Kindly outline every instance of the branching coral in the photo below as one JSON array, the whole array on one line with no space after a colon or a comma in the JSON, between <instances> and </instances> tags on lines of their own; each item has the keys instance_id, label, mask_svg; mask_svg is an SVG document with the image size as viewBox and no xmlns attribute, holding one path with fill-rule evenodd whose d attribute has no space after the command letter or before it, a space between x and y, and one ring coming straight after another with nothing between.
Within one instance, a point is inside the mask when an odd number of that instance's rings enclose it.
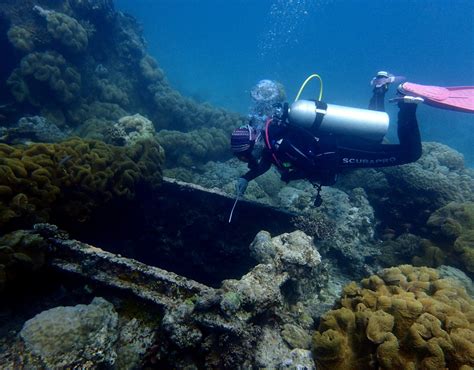
<instances>
[{"instance_id":1,"label":"branching coral","mask_svg":"<svg viewBox=\"0 0 474 370\"><path fill-rule=\"evenodd\" d=\"M466 294L465 290L449 279L439 279L436 270L424 267L418 268L408 265L403 265L398 267L385 269L378 275L362 280L360 287L355 282L345 287L340 303L341 308L330 311L322 318L319 328L313 338L315 358L319 369L442 369L447 368L468 369L474 366L474 301Z\"/></svg>"},{"instance_id":2,"label":"branching coral","mask_svg":"<svg viewBox=\"0 0 474 370\"><path fill-rule=\"evenodd\" d=\"M59 144L36 144L26 147L13 147L1 143L0 148L0 228L16 221L25 224L53 220L60 223L65 216L71 220L78 222L86 220L94 209L112 199L121 198L131 198L135 195L136 185L141 182L146 182L152 185L159 184L161 177L161 165L163 161L163 150L155 141L143 141L126 148L113 147L98 141L86 141L78 139L72 139Z\"/></svg>"},{"instance_id":3,"label":"branching coral","mask_svg":"<svg viewBox=\"0 0 474 370\"><path fill-rule=\"evenodd\" d=\"M7 83L17 101L22 102L27 101L34 105L41 105L41 102L51 100L51 97L48 93L52 94L54 98L63 103L71 103L79 96L81 84L81 76L75 69L67 64L63 56L56 52L49 51L30 53L21 60L20 67L15 69L7 80Z\"/></svg>"}]
</instances>

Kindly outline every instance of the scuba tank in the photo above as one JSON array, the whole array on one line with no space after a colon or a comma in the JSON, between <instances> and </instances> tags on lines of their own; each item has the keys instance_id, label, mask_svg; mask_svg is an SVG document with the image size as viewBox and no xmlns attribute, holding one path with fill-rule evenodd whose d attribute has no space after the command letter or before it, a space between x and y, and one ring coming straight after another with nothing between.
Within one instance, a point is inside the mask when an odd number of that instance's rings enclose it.
<instances>
[{"instance_id":1,"label":"scuba tank","mask_svg":"<svg viewBox=\"0 0 474 370\"><path fill-rule=\"evenodd\" d=\"M290 125L308 130L313 135L317 137L326 134L331 134L344 136L355 137L376 142L381 142L388 130L389 124L389 117L387 113L383 112L364 109L353 108L339 105L328 104L322 101L323 83L321 77L317 74L313 74L306 79L302 85L294 101L287 110L287 120ZM312 78L318 78L320 82L320 88L319 97L315 100L304 100L299 98L307 84Z\"/></svg>"},{"instance_id":2,"label":"scuba tank","mask_svg":"<svg viewBox=\"0 0 474 370\"><path fill-rule=\"evenodd\" d=\"M384 112L361 109L325 103L321 101L305 100L297 100L290 105L288 112L288 121L290 125L303 128L309 131L316 136L323 134L331 134L347 136L352 136L380 143L386 134L389 126L389 118L388 114Z\"/></svg>"}]
</instances>

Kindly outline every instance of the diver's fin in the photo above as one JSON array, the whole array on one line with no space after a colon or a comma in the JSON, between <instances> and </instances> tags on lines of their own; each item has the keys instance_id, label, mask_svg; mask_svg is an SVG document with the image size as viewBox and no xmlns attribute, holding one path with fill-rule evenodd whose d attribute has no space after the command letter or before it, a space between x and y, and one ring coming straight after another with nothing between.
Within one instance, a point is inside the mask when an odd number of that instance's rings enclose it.
<instances>
[{"instance_id":1,"label":"diver's fin","mask_svg":"<svg viewBox=\"0 0 474 370\"><path fill-rule=\"evenodd\" d=\"M399 91L407 95L417 96L423 98L425 103L432 106L444 109L452 110L470 113L474 113L474 86L443 87L415 84L416 83L405 82L399 86Z\"/></svg>"}]
</instances>

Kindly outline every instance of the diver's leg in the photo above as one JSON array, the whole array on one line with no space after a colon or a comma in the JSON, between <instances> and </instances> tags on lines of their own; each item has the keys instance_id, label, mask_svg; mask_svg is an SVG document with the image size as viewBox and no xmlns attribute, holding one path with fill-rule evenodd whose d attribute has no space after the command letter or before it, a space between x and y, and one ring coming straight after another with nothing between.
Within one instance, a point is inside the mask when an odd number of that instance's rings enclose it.
<instances>
[{"instance_id":1,"label":"diver's leg","mask_svg":"<svg viewBox=\"0 0 474 370\"><path fill-rule=\"evenodd\" d=\"M399 144L366 143L363 145L360 143L340 142L337 149L338 157L338 168L358 168L394 166L414 162L421 156L422 149L421 140L416 114L417 104L423 100L419 98L403 96L392 100L398 101L399 110L398 117L398 130Z\"/></svg>"},{"instance_id":2,"label":"diver's leg","mask_svg":"<svg viewBox=\"0 0 474 370\"><path fill-rule=\"evenodd\" d=\"M404 153L405 160L408 162L413 162L420 158L422 150L421 138L418 123L416 116L416 111L418 102L406 102L402 100L398 102L399 109L398 116L398 135L400 146Z\"/></svg>"}]
</instances>

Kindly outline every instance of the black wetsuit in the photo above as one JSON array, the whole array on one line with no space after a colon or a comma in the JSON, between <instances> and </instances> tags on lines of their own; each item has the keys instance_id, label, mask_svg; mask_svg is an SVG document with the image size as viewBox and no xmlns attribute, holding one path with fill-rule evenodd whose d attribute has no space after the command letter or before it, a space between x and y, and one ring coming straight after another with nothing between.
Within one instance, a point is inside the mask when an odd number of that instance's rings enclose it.
<instances>
[{"instance_id":1,"label":"black wetsuit","mask_svg":"<svg viewBox=\"0 0 474 370\"><path fill-rule=\"evenodd\" d=\"M339 172L346 168L365 168L395 166L416 161L421 155L422 148L420 134L416 117L417 104L409 104L401 102L399 106L398 121L398 132L399 144L384 144L346 136L326 135L316 138L307 131L284 124L269 123L268 134L271 150L267 144L258 160L252 157L248 165L250 170L242 177L249 182L269 170L273 162L279 168L282 180L287 182L291 180L304 179L323 185L333 185ZM384 111L384 91L375 91L368 108L372 110Z\"/></svg>"}]
</instances>

